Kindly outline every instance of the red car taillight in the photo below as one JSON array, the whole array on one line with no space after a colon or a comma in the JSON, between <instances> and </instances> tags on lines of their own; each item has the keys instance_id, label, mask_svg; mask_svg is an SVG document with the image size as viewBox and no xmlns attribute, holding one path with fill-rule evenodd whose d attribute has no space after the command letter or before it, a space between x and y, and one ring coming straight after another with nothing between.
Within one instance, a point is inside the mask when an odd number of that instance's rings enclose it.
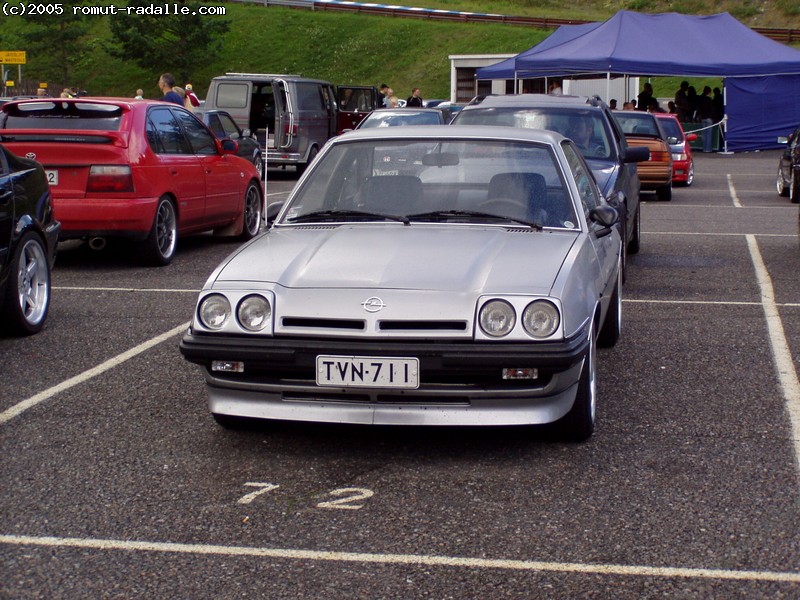
<instances>
[{"instance_id":1,"label":"red car taillight","mask_svg":"<svg viewBox=\"0 0 800 600\"><path fill-rule=\"evenodd\" d=\"M130 166L126 165L114 165L102 166L97 165L91 166L87 183L87 192L133 192L133 180Z\"/></svg>"}]
</instances>

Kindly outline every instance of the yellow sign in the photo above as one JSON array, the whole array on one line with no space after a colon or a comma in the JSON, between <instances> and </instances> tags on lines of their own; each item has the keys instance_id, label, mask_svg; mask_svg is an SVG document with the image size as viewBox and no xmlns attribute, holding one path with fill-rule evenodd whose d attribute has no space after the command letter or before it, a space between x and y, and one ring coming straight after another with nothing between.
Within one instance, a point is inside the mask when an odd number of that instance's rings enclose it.
<instances>
[{"instance_id":1,"label":"yellow sign","mask_svg":"<svg viewBox=\"0 0 800 600\"><path fill-rule=\"evenodd\" d=\"M14 81L10 80L7 80L6 83L6 87L14 87Z\"/></svg>"},{"instance_id":2,"label":"yellow sign","mask_svg":"<svg viewBox=\"0 0 800 600\"><path fill-rule=\"evenodd\" d=\"M9 64L26 64L26 51L0 51L0 63Z\"/></svg>"},{"instance_id":3,"label":"yellow sign","mask_svg":"<svg viewBox=\"0 0 800 600\"><path fill-rule=\"evenodd\" d=\"M40 82L38 86L40 88L47 89L48 87L48 83L46 82Z\"/></svg>"}]
</instances>

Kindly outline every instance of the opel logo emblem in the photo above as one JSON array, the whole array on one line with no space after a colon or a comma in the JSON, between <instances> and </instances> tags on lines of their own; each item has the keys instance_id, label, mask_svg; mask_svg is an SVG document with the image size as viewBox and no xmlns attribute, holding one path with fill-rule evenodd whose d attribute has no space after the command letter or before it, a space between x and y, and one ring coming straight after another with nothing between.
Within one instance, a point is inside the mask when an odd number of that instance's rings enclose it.
<instances>
[{"instance_id":1,"label":"opel logo emblem","mask_svg":"<svg viewBox=\"0 0 800 600\"><path fill-rule=\"evenodd\" d=\"M36 154L32 152L29 152L24 156L28 159L35 160L36 158Z\"/></svg>"},{"instance_id":2,"label":"opel logo emblem","mask_svg":"<svg viewBox=\"0 0 800 600\"><path fill-rule=\"evenodd\" d=\"M379 311L387 305L378 297L371 297L362 302L361 304L367 312L374 313Z\"/></svg>"}]
</instances>

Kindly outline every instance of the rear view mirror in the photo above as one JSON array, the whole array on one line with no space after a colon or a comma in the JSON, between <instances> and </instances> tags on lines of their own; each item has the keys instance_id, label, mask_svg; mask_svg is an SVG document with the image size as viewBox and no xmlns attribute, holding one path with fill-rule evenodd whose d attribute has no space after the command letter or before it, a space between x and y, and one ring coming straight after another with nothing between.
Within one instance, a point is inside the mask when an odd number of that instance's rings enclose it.
<instances>
[{"instance_id":1,"label":"rear view mirror","mask_svg":"<svg viewBox=\"0 0 800 600\"><path fill-rule=\"evenodd\" d=\"M448 166L455 166L459 164L460 160L458 155L454 153L449 153L437 152L424 155L422 158L422 164L426 166L435 166L439 167Z\"/></svg>"},{"instance_id":2,"label":"rear view mirror","mask_svg":"<svg viewBox=\"0 0 800 600\"><path fill-rule=\"evenodd\" d=\"M698 137L696 133L689 133L687 134L686 135L686 140L689 142L697 141Z\"/></svg>"},{"instance_id":3,"label":"rear view mirror","mask_svg":"<svg viewBox=\"0 0 800 600\"><path fill-rule=\"evenodd\" d=\"M221 141L221 148L223 154L237 154L239 150L239 144L234 140L227 138Z\"/></svg>"}]
</instances>

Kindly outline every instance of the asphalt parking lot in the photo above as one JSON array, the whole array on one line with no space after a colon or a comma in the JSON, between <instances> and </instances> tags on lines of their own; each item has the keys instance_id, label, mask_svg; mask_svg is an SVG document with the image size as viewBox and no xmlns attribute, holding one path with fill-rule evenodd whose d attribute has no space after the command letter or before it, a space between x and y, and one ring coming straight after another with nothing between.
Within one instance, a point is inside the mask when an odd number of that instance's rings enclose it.
<instances>
[{"instance_id":1,"label":"asphalt parking lot","mask_svg":"<svg viewBox=\"0 0 800 600\"><path fill-rule=\"evenodd\" d=\"M125 246L94 252L75 244L62 244L53 276L53 298L47 327L33 338L0 338L0 598L800 598L800 385L800 250L797 207L775 193L776 151L737 155L698 155L694 186L675 189L671 203L643 195L641 254L631 257L623 304L623 335L617 347L599 353L598 427L592 441L578 445L551 442L529 429L402 429L280 424L249 431L224 431L208 414L202 374L180 356L177 343L192 314L196 295L209 273L237 244L204 236L181 241L175 262L164 268L140 267ZM284 198L296 180L286 171L270 171L269 200Z\"/></svg>"}]
</instances>

